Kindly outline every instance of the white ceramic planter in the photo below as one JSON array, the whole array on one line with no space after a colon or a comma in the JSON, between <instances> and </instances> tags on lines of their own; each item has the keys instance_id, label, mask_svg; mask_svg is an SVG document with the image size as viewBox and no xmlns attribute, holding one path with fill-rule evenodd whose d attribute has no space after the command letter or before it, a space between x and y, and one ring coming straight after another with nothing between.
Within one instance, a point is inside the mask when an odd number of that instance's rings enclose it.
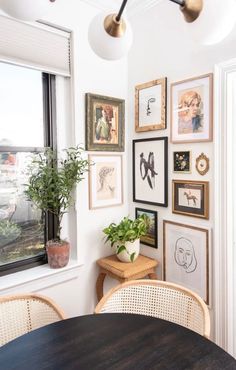
<instances>
[{"instance_id":1,"label":"white ceramic planter","mask_svg":"<svg viewBox=\"0 0 236 370\"><path fill-rule=\"evenodd\" d=\"M128 263L132 262L130 259L130 255L131 257L132 253L136 253L135 254L133 261L135 261L137 258L139 254L140 250L140 239L137 239L133 242L125 242L125 244L126 250L122 251L121 253L117 254L117 257L120 261ZM127 252L128 250L128 254Z\"/></svg>"}]
</instances>

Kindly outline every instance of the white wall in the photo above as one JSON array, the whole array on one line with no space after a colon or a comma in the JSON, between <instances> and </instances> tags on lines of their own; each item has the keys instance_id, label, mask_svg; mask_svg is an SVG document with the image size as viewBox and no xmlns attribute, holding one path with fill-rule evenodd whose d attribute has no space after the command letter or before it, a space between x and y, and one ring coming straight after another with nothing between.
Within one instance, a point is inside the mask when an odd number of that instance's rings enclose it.
<instances>
[{"instance_id":1,"label":"white wall","mask_svg":"<svg viewBox=\"0 0 236 370\"><path fill-rule=\"evenodd\" d=\"M63 1L58 0L55 4L55 9L48 20L73 30L74 34L74 87L75 143L84 143L85 133L85 93L87 92L126 99L127 89L127 62L125 59L117 62L106 62L96 56L90 48L87 39L87 30L90 23L97 10L77 0ZM79 184L78 188L76 208L77 208L77 237L79 260L84 263L80 270L78 279L72 281L60 286L51 288L44 292L55 297L65 308L69 316L93 312L96 303L95 290L95 284L98 272L96 265L96 260L111 253L109 245L104 245L102 229L112 221L117 221L127 214L128 211L126 189L127 189L126 166L126 156L124 152L124 204L121 206L91 210L88 209L88 179Z\"/></svg>"},{"instance_id":2,"label":"white wall","mask_svg":"<svg viewBox=\"0 0 236 370\"><path fill-rule=\"evenodd\" d=\"M235 30L223 43L209 47L201 46L194 42L187 31L182 15L175 4L168 2L162 2L157 6L131 20L134 34L134 43L129 55L128 83L129 113L128 140L164 136L170 137L170 83L201 75L214 71L214 64L235 57L236 52L235 43ZM158 250L143 246L143 253L160 260L161 264L158 270L161 277L162 273L163 224L163 219L214 229L214 183L214 142L199 143L171 144L169 141L168 153L169 157L168 172L168 208L151 206L138 203L130 203L130 214L134 215L134 207L140 207L157 210L159 219L158 232ZM134 126L134 87L139 84L163 77L167 77L167 129L165 130L135 133ZM210 216L209 221L172 213L172 179L210 181ZM192 150L192 174L179 174L173 173L173 166L172 153L177 150ZM195 168L195 160L203 151L210 159L210 171L204 176L199 175ZM129 188L128 197L132 200L132 175L129 171ZM128 153L128 163L132 162L131 144ZM214 242L212 250L214 254ZM212 278L212 270L209 277Z\"/></svg>"}]
</instances>

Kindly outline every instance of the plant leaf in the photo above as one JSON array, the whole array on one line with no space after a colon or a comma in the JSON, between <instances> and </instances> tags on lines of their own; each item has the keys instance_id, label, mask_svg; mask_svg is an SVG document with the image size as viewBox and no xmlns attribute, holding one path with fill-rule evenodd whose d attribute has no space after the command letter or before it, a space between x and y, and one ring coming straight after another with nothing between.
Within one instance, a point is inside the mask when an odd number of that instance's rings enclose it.
<instances>
[{"instance_id":1,"label":"plant leaf","mask_svg":"<svg viewBox=\"0 0 236 370\"><path fill-rule=\"evenodd\" d=\"M124 245L122 245L117 248L117 252L115 253L119 254L123 251L127 249L126 248Z\"/></svg>"}]
</instances>

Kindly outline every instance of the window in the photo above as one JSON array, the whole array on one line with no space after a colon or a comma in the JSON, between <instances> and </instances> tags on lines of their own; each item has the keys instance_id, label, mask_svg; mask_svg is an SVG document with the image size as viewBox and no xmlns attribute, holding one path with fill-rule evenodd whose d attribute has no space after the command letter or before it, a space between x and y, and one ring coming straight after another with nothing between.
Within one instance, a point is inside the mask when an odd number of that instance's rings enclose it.
<instances>
[{"instance_id":1,"label":"window","mask_svg":"<svg viewBox=\"0 0 236 370\"><path fill-rule=\"evenodd\" d=\"M24 194L24 185L27 181L27 166L34 152L42 152L45 147L53 147L53 126L55 106L55 76L30 69L4 63L0 63L0 182L0 275L6 274L41 264L46 262L45 241L54 236L54 220L48 218L44 221L41 211L35 209L32 204L28 202Z\"/></svg>"}]
</instances>

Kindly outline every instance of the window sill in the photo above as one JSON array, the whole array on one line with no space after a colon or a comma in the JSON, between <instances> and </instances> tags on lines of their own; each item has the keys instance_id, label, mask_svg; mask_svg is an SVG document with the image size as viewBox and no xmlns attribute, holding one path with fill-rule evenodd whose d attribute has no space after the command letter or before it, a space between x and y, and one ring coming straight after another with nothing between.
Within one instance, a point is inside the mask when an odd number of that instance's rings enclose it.
<instances>
[{"instance_id":1,"label":"window sill","mask_svg":"<svg viewBox=\"0 0 236 370\"><path fill-rule=\"evenodd\" d=\"M68 265L66 267L58 269L51 269L47 264L40 266L27 270L19 272L6 276L0 277L0 295L16 294L16 291L21 293L28 292L36 292L43 289L74 279L78 278L79 267L83 265L75 260L70 260Z\"/></svg>"}]
</instances>

